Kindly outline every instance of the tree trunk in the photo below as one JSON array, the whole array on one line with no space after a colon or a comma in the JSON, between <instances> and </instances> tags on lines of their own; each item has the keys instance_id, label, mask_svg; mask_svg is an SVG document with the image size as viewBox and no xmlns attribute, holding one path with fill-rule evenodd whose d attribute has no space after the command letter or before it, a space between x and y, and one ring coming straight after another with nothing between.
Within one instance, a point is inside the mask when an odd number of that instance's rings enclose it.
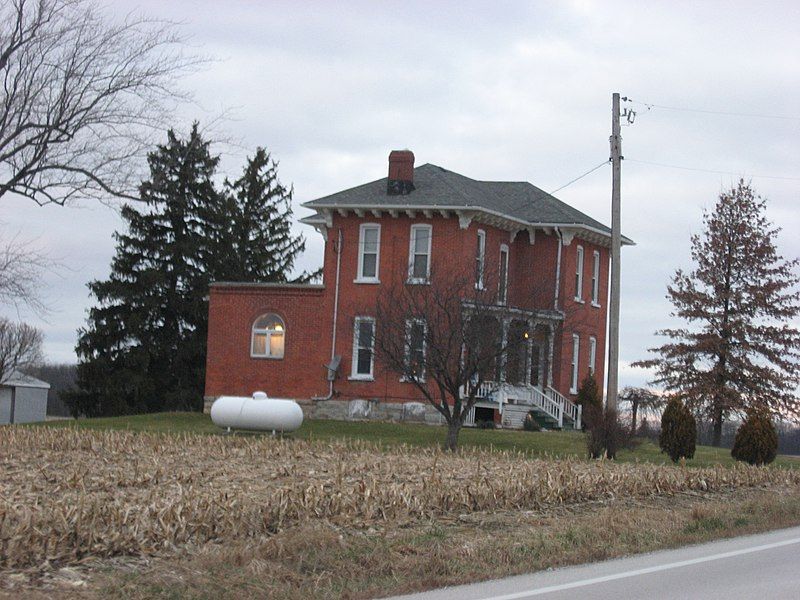
<instances>
[{"instance_id":1,"label":"tree trunk","mask_svg":"<svg viewBox=\"0 0 800 600\"><path fill-rule=\"evenodd\" d=\"M634 400L632 402L632 412L631 435L632 437L636 435L637 429L637 419L638 405L638 401Z\"/></svg>"},{"instance_id":2,"label":"tree trunk","mask_svg":"<svg viewBox=\"0 0 800 600\"><path fill-rule=\"evenodd\" d=\"M448 425L447 437L445 445L445 449L454 452L457 450L457 445L459 433L462 426L462 424L460 420L454 417Z\"/></svg>"},{"instance_id":3,"label":"tree trunk","mask_svg":"<svg viewBox=\"0 0 800 600\"><path fill-rule=\"evenodd\" d=\"M712 440L711 445L714 447L721 447L721 440L723 420L722 412L721 408L715 408L713 413L712 422L713 423Z\"/></svg>"}]
</instances>

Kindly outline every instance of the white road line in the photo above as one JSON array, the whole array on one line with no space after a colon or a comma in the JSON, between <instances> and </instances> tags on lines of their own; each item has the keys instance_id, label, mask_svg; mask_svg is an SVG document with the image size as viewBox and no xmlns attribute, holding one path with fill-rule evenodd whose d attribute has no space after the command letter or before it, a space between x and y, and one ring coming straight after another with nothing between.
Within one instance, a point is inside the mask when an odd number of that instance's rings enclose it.
<instances>
[{"instance_id":1,"label":"white road line","mask_svg":"<svg viewBox=\"0 0 800 600\"><path fill-rule=\"evenodd\" d=\"M604 576L587 579L520 592L483 598L482 600L517 600L559 591L582 587L600 583L683 567L757 552L800 543L800 537L787 540L698 558L675 562Z\"/></svg>"}]
</instances>

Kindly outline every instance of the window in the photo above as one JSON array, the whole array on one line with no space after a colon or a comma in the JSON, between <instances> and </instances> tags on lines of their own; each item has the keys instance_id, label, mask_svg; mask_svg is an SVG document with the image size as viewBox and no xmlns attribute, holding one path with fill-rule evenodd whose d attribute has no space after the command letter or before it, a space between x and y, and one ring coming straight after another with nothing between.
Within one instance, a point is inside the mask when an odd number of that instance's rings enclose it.
<instances>
[{"instance_id":1,"label":"window","mask_svg":"<svg viewBox=\"0 0 800 600\"><path fill-rule=\"evenodd\" d=\"M477 235L476 269L476 289L480 290L484 290L484 274L485 252L485 245L486 235L484 230L478 230Z\"/></svg>"},{"instance_id":2,"label":"window","mask_svg":"<svg viewBox=\"0 0 800 600\"><path fill-rule=\"evenodd\" d=\"M584 251L583 247L579 245L577 248L576 263L575 286L575 301L582 301L583 274L584 260Z\"/></svg>"},{"instance_id":3,"label":"window","mask_svg":"<svg viewBox=\"0 0 800 600\"><path fill-rule=\"evenodd\" d=\"M279 359L283 358L284 354L285 336L285 328L283 320L275 314L266 314L256 319L252 327L251 348L251 356L256 357Z\"/></svg>"},{"instance_id":4,"label":"window","mask_svg":"<svg viewBox=\"0 0 800 600\"><path fill-rule=\"evenodd\" d=\"M589 341L589 370L591 375L595 376L596 360L596 351L597 341L594 336L590 336Z\"/></svg>"},{"instance_id":5,"label":"window","mask_svg":"<svg viewBox=\"0 0 800 600\"><path fill-rule=\"evenodd\" d=\"M429 225L412 225L410 235L409 275L408 279L409 283L427 283L430 275L430 264L431 242L432 227Z\"/></svg>"},{"instance_id":6,"label":"window","mask_svg":"<svg viewBox=\"0 0 800 600\"><path fill-rule=\"evenodd\" d=\"M508 270L509 250L507 245L501 245L500 252L499 284L498 297L498 303L505 304L507 299L508 275Z\"/></svg>"},{"instance_id":7,"label":"window","mask_svg":"<svg viewBox=\"0 0 800 600\"><path fill-rule=\"evenodd\" d=\"M573 345L571 369L571 379L570 394L577 394L578 388L579 359L580 343L579 337L577 334L573 334Z\"/></svg>"},{"instance_id":8,"label":"window","mask_svg":"<svg viewBox=\"0 0 800 600\"><path fill-rule=\"evenodd\" d=\"M374 334L375 322L373 318L369 317L355 317L353 349L351 375L350 379L354 379L373 380L374 355Z\"/></svg>"},{"instance_id":9,"label":"window","mask_svg":"<svg viewBox=\"0 0 800 600\"><path fill-rule=\"evenodd\" d=\"M406 322L406 375L403 379L410 380L424 380L425 376L425 339L427 331L425 320L420 319L411 319Z\"/></svg>"},{"instance_id":10,"label":"window","mask_svg":"<svg viewBox=\"0 0 800 600\"><path fill-rule=\"evenodd\" d=\"M599 287L600 265L600 255L599 251L594 251L593 254L592 282L591 301L594 306L599 306Z\"/></svg>"},{"instance_id":11,"label":"window","mask_svg":"<svg viewBox=\"0 0 800 600\"><path fill-rule=\"evenodd\" d=\"M363 224L360 226L358 272L355 282L360 282L377 283L379 280L378 276L380 243L380 224Z\"/></svg>"}]
</instances>

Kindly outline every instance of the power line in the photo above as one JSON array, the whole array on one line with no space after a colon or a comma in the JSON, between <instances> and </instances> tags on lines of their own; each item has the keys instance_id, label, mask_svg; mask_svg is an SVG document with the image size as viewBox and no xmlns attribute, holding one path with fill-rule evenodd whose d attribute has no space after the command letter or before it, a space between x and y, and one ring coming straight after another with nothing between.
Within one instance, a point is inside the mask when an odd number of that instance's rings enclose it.
<instances>
[{"instance_id":1,"label":"power line","mask_svg":"<svg viewBox=\"0 0 800 600\"><path fill-rule=\"evenodd\" d=\"M625 101L645 106L649 110L653 108L657 108L666 110L707 114L742 117L800 121L800 116L777 115L760 113L749 113L726 111L720 111L682 107L669 106L634 100L627 97Z\"/></svg>"},{"instance_id":2,"label":"power line","mask_svg":"<svg viewBox=\"0 0 800 600\"><path fill-rule=\"evenodd\" d=\"M668 164L650 161L626 158L626 162L631 162L650 165L683 170L719 174L738 176L742 176L741 172L737 173L737 172L717 170L706 169ZM761 175L752 174L748 177L778 180L800 181L800 177Z\"/></svg>"},{"instance_id":3,"label":"power line","mask_svg":"<svg viewBox=\"0 0 800 600\"><path fill-rule=\"evenodd\" d=\"M574 183L605 165L610 163L610 159L608 159L599 164L588 171L577 177L573 179L567 183L548 193L551 195L565 188Z\"/></svg>"}]
</instances>

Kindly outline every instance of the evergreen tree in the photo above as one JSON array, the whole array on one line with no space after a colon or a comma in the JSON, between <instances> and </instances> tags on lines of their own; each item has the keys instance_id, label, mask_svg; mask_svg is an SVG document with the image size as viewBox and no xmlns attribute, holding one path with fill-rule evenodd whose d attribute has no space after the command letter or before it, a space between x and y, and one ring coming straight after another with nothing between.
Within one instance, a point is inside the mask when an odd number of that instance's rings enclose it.
<instances>
[{"instance_id":1,"label":"evergreen tree","mask_svg":"<svg viewBox=\"0 0 800 600\"><path fill-rule=\"evenodd\" d=\"M748 416L737 431L731 453L732 457L738 461L745 461L752 465L762 465L772 463L777 456L778 444L778 434L767 411L755 409L748 412Z\"/></svg>"},{"instance_id":2,"label":"evergreen tree","mask_svg":"<svg viewBox=\"0 0 800 600\"><path fill-rule=\"evenodd\" d=\"M672 339L668 344L650 350L658 357L634 364L656 369L654 382L675 393L693 409L707 414L713 422L712 445L719 446L723 422L733 413L740 414L751 408L763 408L776 415L797 416L800 412L796 390L800 380L800 332L789 323L800 315L800 295L797 291L797 259L787 260L777 254L774 239L779 230L769 223L764 215L765 203L743 180L737 186L721 194L713 212L704 216L705 231L702 236L692 236L692 258L695 266L691 272L677 271L668 290L668 296L675 309L673 314L687 322L687 326L658 332Z\"/></svg>"},{"instance_id":3,"label":"evergreen tree","mask_svg":"<svg viewBox=\"0 0 800 600\"><path fill-rule=\"evenodd\" d=\"M254 156L249 158L241 176L232 183L226 180L225 193L230 217L227 233L227 247L220 255L224 257L218 274L220 279L250 282L285 282L292 270L296 259L305 250L305 238L301 235L293 236L291 231L292 201L293 190L282 185L278 178L277 163L264 148L258 148ZM304 273L293 281L305 282L317 275Z\"/></svg>"},{"instance_id":4,"label":"evergreen tree","mask_svg":"<svg viewBox=\"0 0 800 600\"><path fill-rule=\"evenodd\" d=\"M150 179L140 186L141 205L123 207L122 216L127 223L127 234L116 233L117 247L109 280L90 282L89 287L98 304L89 311L88 326L80 331L77 351L79 358L78 383L80 390L69 397L74 411L91 415L197 409L202 407L206 347L208 286L219 263L219 252L225 241L225 203L212 181L219 159L209 153L209 143L202 139L195 124L188 139L182 140L169 130L167 143L149 155Z\"/></svg>"},{"instance_id":5,"label":"evergreen tree","mask_svg":"<svg viewBox=\"0 0 800 600\"><path fill-rule=\"evenodd\" d=\"M679 398L672 397L668 402L662 416L659 443L661 451L667 453L673 462L677 462L681 459L693 459L696 447L696 420L689 410Z\"/></svg>"},{"instance_id":6,"label":"evergreen tree","mask_svg":"<svg viewBox=\"0 0 800 600\"><path fill-rule=\"evenodd\" d=\"M578 390L576 401L578 405L582 406L582 429L591 428L594 420L598 420L602 417L603 405L602 396L596 380L592 373L588 372L586 376L582 381Z\"/></svg>"}]
</instances>

